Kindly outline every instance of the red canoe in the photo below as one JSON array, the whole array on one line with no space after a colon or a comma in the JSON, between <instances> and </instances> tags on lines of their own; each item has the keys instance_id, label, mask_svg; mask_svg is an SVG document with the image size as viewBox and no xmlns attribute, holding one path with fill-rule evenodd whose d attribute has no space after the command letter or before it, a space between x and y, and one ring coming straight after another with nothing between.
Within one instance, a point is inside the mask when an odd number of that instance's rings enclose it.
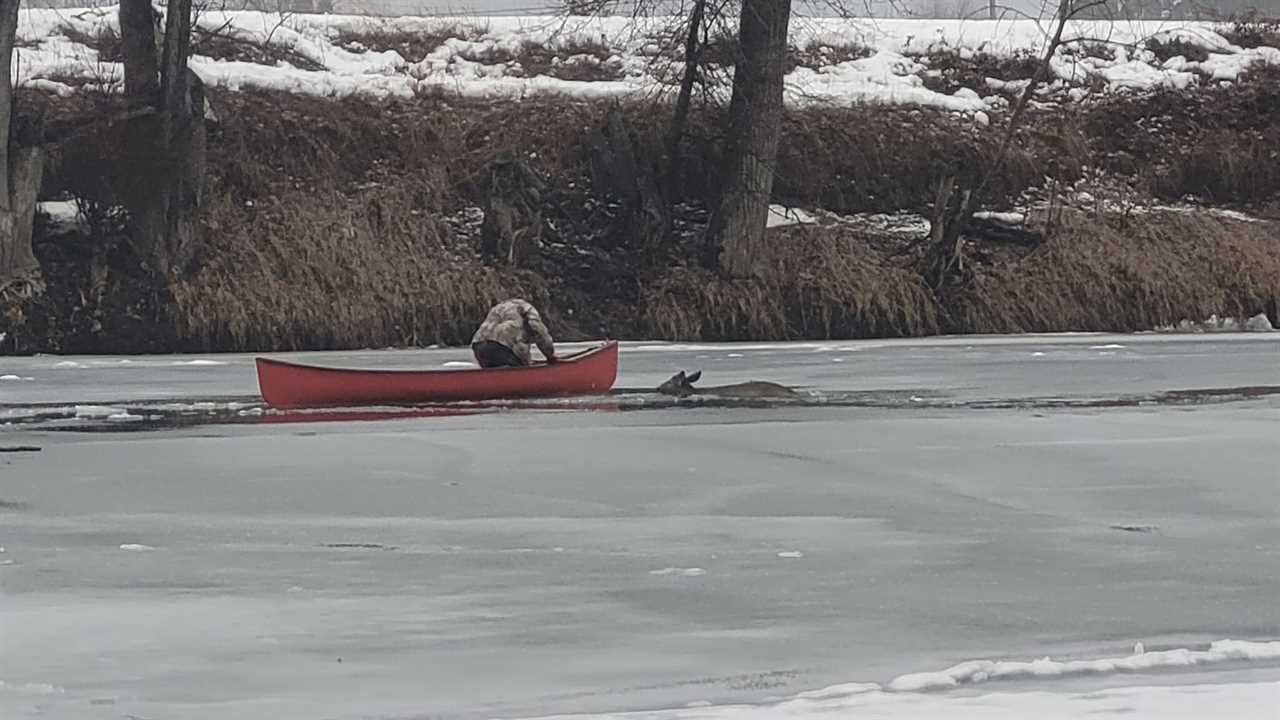
<instances>
[{"instance_id":1,"label":"red canoe","mask_svg":"<svg viewBox=\"0 0 1280 720\"><path fill-rule=\"evenodd\" d=\"M456 401L605 394L617 379L618 347L616 340L603 345L564 357L557 363L515 368L419 370L368 370L319 367L262 358L256 359L260 391L267 404L276 409L394 405Z\"/></svg>"}]
</instances>

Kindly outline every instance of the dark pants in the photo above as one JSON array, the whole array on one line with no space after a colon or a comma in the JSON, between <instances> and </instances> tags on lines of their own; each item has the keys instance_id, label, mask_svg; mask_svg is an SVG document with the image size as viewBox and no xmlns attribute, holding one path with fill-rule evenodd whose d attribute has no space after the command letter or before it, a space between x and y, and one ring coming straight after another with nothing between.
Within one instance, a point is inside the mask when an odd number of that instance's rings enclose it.
<instances>
[{"instance_id":1,"label":"dark pants","mask_svg":"<svg viewBox=\"0 0 1280 720\"><path fill-rule=\"evenodd\" d=\"M480 367L484 368L507 367L518 367L526 365L522 359L506 346L490 340L486 340L472 344L473 353Z\"/></svg>"}]
</instances>

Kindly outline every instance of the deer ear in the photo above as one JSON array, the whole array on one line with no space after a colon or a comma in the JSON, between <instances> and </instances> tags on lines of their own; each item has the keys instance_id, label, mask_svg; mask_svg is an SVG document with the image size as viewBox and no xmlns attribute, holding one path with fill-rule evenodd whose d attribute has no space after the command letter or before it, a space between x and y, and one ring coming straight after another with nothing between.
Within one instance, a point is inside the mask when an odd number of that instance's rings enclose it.
<instances>
[{"instance_id":1,"label":"deer ear","mask_svg":"<svg viewBox=\"0 0 1280 720\"><path fill-rule=\"evenodd\" d=\"M687 376L686 380L690 383L696 382L700 379L701 375L701 371L695 371L695 372Z\"/></svg>"}]
</instances>

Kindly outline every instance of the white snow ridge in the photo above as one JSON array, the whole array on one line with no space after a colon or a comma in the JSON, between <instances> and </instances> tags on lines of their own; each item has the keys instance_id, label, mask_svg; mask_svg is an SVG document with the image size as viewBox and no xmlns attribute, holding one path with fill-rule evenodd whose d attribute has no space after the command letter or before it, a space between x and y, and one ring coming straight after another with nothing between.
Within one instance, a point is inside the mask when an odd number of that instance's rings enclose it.
<instances>
[{"instance_id":1,"label":"white snow ridge","mask_svg":"<svg viewBox=\"0 0 1280 720\"><path fill-rule=\"evenodd\" d=\"M673 18L590 17L566 20L552 16L486 17L476 22L460 17L375 17L208 10L197 15L198 29L274 50L284 58L271 64L193 55L190 65L206 84L234 90L253 89L335 97L359 95L381 98L444 95L517 100L536 94L555 94L587 99L650 95L672 89L664 68L681 62L655 63ZM853 59L831 58L795 68L786 75L786 102L795 106L819 104L877 104L927 107L970 115L979 125L990 122L990 113L1006 110L1026 81L985 78L986 97L965 86L947 94L926 87L931 51L1007 56L1020 51L1039 51L1045 30L1037 19L1013 19L991 22L963 20L889 19L867 20L811 17L791 25L790 43L798 48L815 46L856 50ZM1107 37L1115 51L1113 58L1080 57L1068 42L1054 59L1046 91L1080 98L1093 93L1189 86L1197 82L1232 82L1253 65L1280 65L1280 48L1241 48L1228 43L1209 23L1124 22L1080 21L1069 24L1063 39ZM118 30L115 6L74 12L23 8L20 13L15 71L17 83L62 95L75 94L77 84L91 91L120 92L123 65L102 60L96 50L76 40ZM396 50L365 47L373 36L407 32L440 37L440 43L422 57L406 57ZM1145 44L1147 40L1175 37L1206 52L1207 60L1194 62L1179 56L1163 62ZM549 54L553 61L540 72L521 63L525 50ZM583 79L565 79L556 74L565 68L579 69Z\"/></svg>"},{"instance_id":2,"label":"white snow ridge","mask_svg":"<svg viewBox=\"0 0 1280 720\"><path fill-rule=\"evenodd\" d=\"M889 683L887 688L895 692L943 689L992 680L1039 677L1059 677L1092 674L1109 674L1177 668L1187 668L1230 661L1247 661L1280 660L1280 642L1255 642L1223 640L1211 644L1210 649L1199 651L1180 649L1136 653L1127 657L1092 660L1056 661L1047 657L1032 661L969 661L939 672L916 673L900 676ZM1134 650L1144 650L1140 643Z\"/></svg>"},{"instance_id":3,"label":"white snow ridge","mask_svg":"<svg viewBox=\"0 0 1280 720\"><path fill-rule=\"evenodd\" d=\"M1085 674L1110 674L1193 667L1228 662L1274 662L1280 659L1280 643L1221 640L1204 650L1181 649L1146 652L1140 642L1129 657L1079 661L1056 661L1046 658L1030 662L978 661L962 663L942 672L905 674L883 686L876 683L846 683L801 693L767 704L708 705L704 703L665 710L592 715L550 716L539 720L689 720L833 720L837 718L876 718L882 720L1059 720L1104 717L1124 717L1165 720L1205 720L1209 718L1230 718L1234 720L1275 720L1280 701L1280 682L1232 682L1118 687L1098 690L1060 692L1029 690L966 694L935 692L964 684L1015 678L1051 678Z\"/></svg>"}]
</instances>

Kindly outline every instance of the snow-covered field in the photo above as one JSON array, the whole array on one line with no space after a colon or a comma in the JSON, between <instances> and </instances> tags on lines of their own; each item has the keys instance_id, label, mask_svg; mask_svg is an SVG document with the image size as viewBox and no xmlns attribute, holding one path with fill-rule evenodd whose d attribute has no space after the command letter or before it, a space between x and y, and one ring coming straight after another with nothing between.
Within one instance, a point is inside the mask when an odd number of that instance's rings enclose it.
<instances>
[{"instance_id":1,"label":"snow-covered field","mask_svg":"<svg viewBox=\"0 0 1280 720\"><path fill-rule=\"evenodd\" d=\"M230 88L256 88L330 96L408 97L435 94L518 99L536 93L557 93L586 99L667 92L679 70L669 19L518 17L457 18L382 18L334 15L280 15L255 12L204 12L197 17L199 30L294 54L270 64L195 56L191 65L208 84ZM818 61L794 68L787 77L788 100L793 103L884 103L937 107L981 117L1002 110L1025 86L1026 80L990 78L982 93L966 87L945 95L924 86L931 72L929 54L949 50L1005 56L1022 51L1042 53L1047 27L1034 20L985 21L800 18L793 24L792 45L813 50ZM1245 68L1258 63L1280 65L1280 49L1268 47L1246 49L1229 44L1207 24L1172 22L1074 22L1066 37L1105 40L1114 57L1098 57L1072 42L1054 58L1052 83L1044 92L1080 100L1092 93L1234 81ZM69 94L78 86L114 92L121 83L122 65L102 59L97 50L71 38L93 38L116 26L115 7L79 10L23 9L19 24L20 58L14 65L17 80L29 86ZM407 57L392 49L376 49L379 34L418 33L437 39L421 57ZM1207 60L1193 61L1179 55L1161 63L1144 44L1151 39L1178 39L1208 51ZM544 58L537 67L523 67L532 48ZM841 61L852 48L867 56Z\"/></svg>"},{"instance_id":2,"label":"snow-covered field","mask_svg":"<svg viewBox=\"0 0 1280 720\"><path fill-rule=\"evenodd\" d=\"M513 718L576 712L596 719L709 720L860 718L1274 718L1280 696L1280 496L1273 451L1280 395L1090 409L1055 407L1044 398L1106 399L1184 389L1277 386L1280 333L1185 335L1060 335L823 343L684 344L629 342L622 353L620 388L649 388L676 370L702 369L708 383L761 379L885 400L865 406L722 407L713 403L647 404L639 391L614 412L520 411L374 422L243 424L235 414L256 404L250 355L0 358L0 430L0 463L0 716L7 718ZM465 360L464 349L296 354L307 361L333 365L442 367ZM195 427L112 418L139 404L196 417ZM75 407L78 417L37 418L33 409ZM979 410L983 403L1017 399L1028 404Z\"/></svg>"}]
</instances>

